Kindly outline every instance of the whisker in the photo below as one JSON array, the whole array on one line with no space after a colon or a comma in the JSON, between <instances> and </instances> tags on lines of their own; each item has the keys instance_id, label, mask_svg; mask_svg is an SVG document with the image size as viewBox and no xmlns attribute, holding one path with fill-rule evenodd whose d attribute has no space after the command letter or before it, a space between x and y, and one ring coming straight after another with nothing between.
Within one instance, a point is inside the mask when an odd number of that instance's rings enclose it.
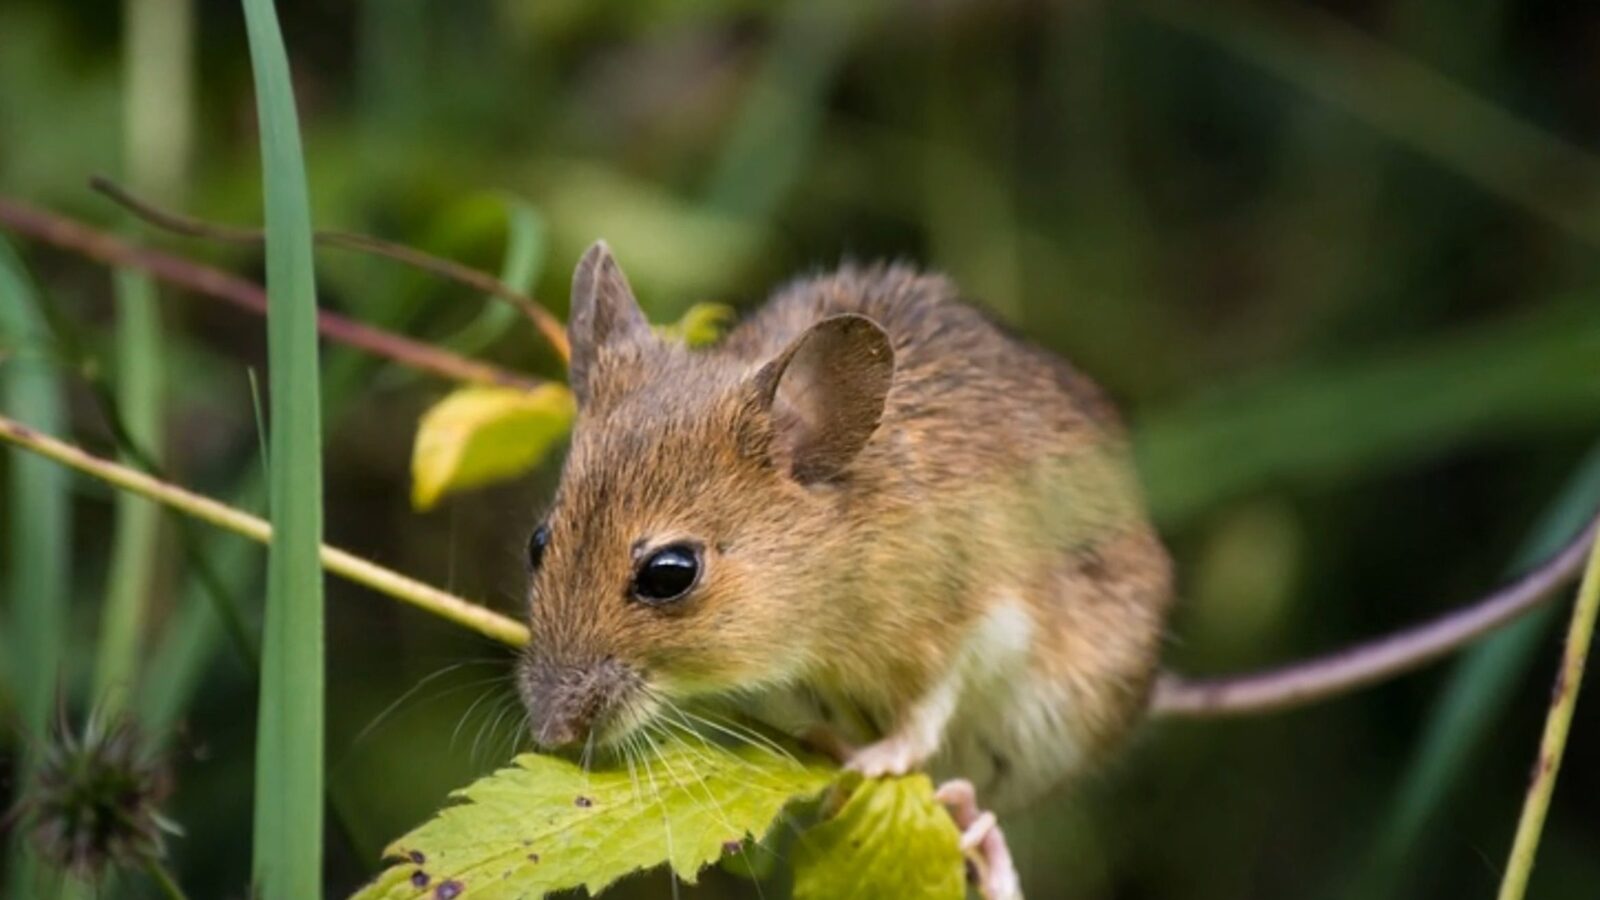
<instances>
[{"instance_id":1,"label":"whisker","mask_svg":"<svg viewBox=\"0 0 1600 900\"><path fill-rule=\"evenodd\" d=\"M686 710L679 710L683 715L722 733L733 739L782 757L797 766L801 764L796 758L779 744L775 742L751 728L730 720L707 718L713 715L705 711L699 714Z\"/></svg>"},{"instance_id":2,"label":"whisker","mask_svg":"<svg viewBox=\"0 0 1600 900\"><path fill-rule=\"evenodd\" d=\"M346 750L347 754L356 748L405 703L435 681L468 666L480 664L473 660L465 660L443 667L420 679L373 718L350 742ZM437 699L463 687L456 686L431 698ZM490 682L473 682L474 686Z\"/></svg>"},{"instance_id":3,"label":"whisker","mask_svg":"<svg viewBox=\"0 0 1600 900\"><path fill-rule=\"evenodd\" d=\"M500 698L494 707L500 710L487 729L490 743L494 743L499 726L504 717L519 705L519 699L513 695ZM479 748L486 730L480 726L479 732L474 741L473 747L469 757L475 765L479 764Z\"/></svg>"},{"instance_id":4,"label":"whisker","mask_svg":"<svg viewBox=\"0 0 1600 900\"><path fill-rule=\"evenodd\" d=\"M462 729L475 710L484 700L497 696L501 698L506 697L504 693L498 694L492 690L488 690L479 696L463 713L451 735L449 746L453 749Z\"/></svg>"},{"instance_id":5,"label":"whisker","mask_svg":"<svg viewBox=\"0 0 1600 900\"><path fill-rule=\"evenodd\" d=\"M675 856L674 843L669 816L659 787L656 783L648 755L640 755L645 771L658 805L661 809L666 840L668 861L667 872L670 882L673 900L679 900L679 889L678 880L672 862ZM642 736L654 746L653 742L640 730L635 733Z\"/></svg>"}]
</instances>

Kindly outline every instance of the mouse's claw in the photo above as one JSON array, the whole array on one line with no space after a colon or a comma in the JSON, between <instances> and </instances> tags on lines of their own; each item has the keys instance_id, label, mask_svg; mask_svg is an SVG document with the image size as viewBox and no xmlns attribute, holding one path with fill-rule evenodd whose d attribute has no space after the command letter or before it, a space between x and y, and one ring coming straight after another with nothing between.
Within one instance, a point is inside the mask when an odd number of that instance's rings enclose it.
<instances>
[{"instance_id":1,"label":"mouse's claw","mask_svg":"<svg viewBox=\"0 0 1600 900\"><path fill-rule=\"evenodd\" d=\"M985 900L1022 900L1020 880L1003 834L993 813L981 810L977 804L975 790L971 782L964 779L955 779L938 786L935 796L947 809L958 828L962 831L961 848L973 865L973 879Z\"/></svg>"}]
</instances>

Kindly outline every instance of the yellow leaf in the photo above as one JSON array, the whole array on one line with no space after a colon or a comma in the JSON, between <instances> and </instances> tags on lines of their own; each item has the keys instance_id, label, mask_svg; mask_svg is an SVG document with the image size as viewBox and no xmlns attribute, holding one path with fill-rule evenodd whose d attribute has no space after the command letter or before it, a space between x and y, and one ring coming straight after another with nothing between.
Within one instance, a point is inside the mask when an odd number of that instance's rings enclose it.
<instances>
[{"instance_id":1,"label":"yellow leaf","mask_svg":"<svg viewBox=\"0 0 1600 900\"><path fill-rule=\"evenodd\" d=\"M703 347L716 343L736 317L736 311L731 307L720 303L701 302L692 305L676 323L655 325L656 332L663 338L680 341L691 348Z\"/></svg>"},{"instance_id":2,"label":"yellow leaf","mask_svg":"<svg viewBox=\"0 0 1600 900\"><path fill-rule=\"evenodd\" d=\"M904 777L862 780L836 815L802 834L794 856L795 878L792 896L797 900L869 900L882 897L920 898L924 900L962 900L966 895L963 859L958 828L936 798L929 778L919 774Z\"/></svg>"},{"instance_id":3,"label":"yellow leaf","mask_svg":"<svg viewBox=\"0 0 1600 900\"><path fill-rule=\"evenodd\" d=\"M419 423L412 457L413 505L418 510L430 509L445 494L514 477L536 466L570 427L575 411L575 401L566 386L551 382L531 391L494 387L466 387L453 392L425 413Z\"/></svg>"}]
</instances>

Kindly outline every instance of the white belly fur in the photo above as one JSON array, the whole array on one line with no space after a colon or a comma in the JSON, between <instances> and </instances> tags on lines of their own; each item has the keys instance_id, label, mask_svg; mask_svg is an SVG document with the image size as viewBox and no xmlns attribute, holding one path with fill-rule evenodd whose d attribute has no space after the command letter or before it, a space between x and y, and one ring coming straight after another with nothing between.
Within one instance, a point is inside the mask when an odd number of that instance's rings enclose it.
<instances>
[{"instance_id":1,"label":"white belly fur","mask_svg":"<svg viewBox=\"0 0 1600 900\"><path fill-rule=\"evenodd\" d=\"M940 750L929 767L937 778L969 778L987 807L1005 809L1023 804L1050 788L1081 763L1083 755L1071 720L1072 702L1068 685L1052 683L1034 672L1035 623L1027 607L1014 592L999 593L968 636L950 675L960 680L959 697Z\"/></svg>"},{"instance_id":2,"label":"white belly fur","mask_svg":"<svg viewBox=\"0 0 1600 900\"><path fill-rule=\"evenodd\" d=\"M917 720L932 731L921 738L939 749L926 766L935 779L965 778L973 782L985 807L1003 810L1023 805L1055 785L1082 763L1083 753L1072 718L1073 704L1069 685L1056 683L1038 674L1034 665L1037 624L1017 593L1005 590L996 595L987 613L972 626L946 673L921 702ZM823 722L851 741L868 741L878 736L863 732L861 718L845 714L848 704L802 688L762 691L738 704L745 712L793 734L803 733L809 725Z\"/></svg>"}]
</instances>

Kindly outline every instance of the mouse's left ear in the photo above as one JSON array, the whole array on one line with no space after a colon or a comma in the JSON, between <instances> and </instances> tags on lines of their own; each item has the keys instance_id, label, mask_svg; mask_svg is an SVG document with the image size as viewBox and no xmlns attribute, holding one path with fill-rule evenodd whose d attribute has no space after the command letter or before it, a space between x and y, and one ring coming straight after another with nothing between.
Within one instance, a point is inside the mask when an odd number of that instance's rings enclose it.
<instances>
[{"instance_id":1,"label":"mouse's left ear","mask_svg":"<svg viewBox=\"0 0 1600 900\"><path fill-rule=\"evenodd\" d=\"M768 414L768 454L802 484L826 481L838 475L855 459L879 424L894 372L894 354L889 337L872 318L844 313L817 322L757 372L752 382L757 404Z\"/></svg>"},{"instance_id":2,"label":"mouse's left ear","mask_svg":"<svg viewBox=\"0 0 1600 900\"><path fill-rule=\"evenodd\" d=\"M650 327L623 273L605 241L596 241L581 258L574 273L568 329L570 347L569 382L580 403L589 399L596 369L603 358L621 346L647 341L651 336Z\"/></svg>"}]
</instances>

